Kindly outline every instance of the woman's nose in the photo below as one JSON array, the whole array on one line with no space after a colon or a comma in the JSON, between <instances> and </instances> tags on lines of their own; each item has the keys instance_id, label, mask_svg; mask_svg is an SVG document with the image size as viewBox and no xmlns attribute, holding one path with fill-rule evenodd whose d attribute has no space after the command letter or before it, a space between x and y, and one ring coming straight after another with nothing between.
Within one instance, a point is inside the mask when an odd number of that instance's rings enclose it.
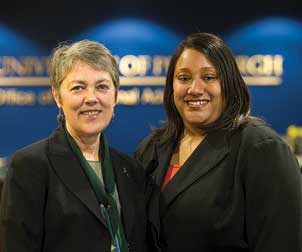
<instances>
[{"instance_id":1,"label":"woman's nose","mask_svg":"<svg viewBox=\"0 0 302 252\"><path fill-rule=\"evenodd\" d=\"M96 91L95 89L88 89L86 95L85 99L86 103L95 103L97 102L97 98Z\"/></svg>"},{"instance_id":2,"label":"woman's nose","mask_svg":"<svg viewBox=\"0 0 302 252\"><path fill-rule=\"evenodd\" d=\"M202 80L198 79L194 79L188 90L188 94L195 95L199 95L204 93L204 84Z\"/></svg>"}]
</instances>

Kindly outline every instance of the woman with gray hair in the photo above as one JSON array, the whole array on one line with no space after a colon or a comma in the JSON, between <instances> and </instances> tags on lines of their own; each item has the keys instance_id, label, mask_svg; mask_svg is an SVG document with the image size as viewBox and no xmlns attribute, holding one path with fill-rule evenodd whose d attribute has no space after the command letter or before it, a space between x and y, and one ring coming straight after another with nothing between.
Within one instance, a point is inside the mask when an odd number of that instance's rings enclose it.
<instances>
[{"instance_id":1,"label":"woman with gray hair","mask_svg":"<svg viewBox=\"0 0 302 252\"><path fill-rule=\"evenodd\" d=\"M4 251L11 252L41 252L70 251L75 252L90 251L88 252L131 251L142 252L146 250L146 233L145 204L143 192L144 188L144 178L141 169L136 161L122 153L109 147L103 132L110 122L114 112L119 85L118 67L115 60L107 48L97 42L85 40L70 44L63 44L54 50L50 65L50 76L52 92L56 103L59 109L59 126L48 138L32 144L20 150L12 157L4 185L0 219Z\"/></svg>"}]
</instances>

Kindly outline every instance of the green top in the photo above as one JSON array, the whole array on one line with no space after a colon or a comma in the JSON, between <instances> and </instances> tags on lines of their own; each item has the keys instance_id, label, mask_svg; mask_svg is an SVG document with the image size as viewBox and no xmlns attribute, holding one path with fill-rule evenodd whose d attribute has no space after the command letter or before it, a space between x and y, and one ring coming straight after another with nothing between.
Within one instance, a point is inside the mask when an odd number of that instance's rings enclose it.
<instances>
[{"instance_id":1,"label":"green top","mask_svg":"<svg viewBox=\"0 0 302 252\"><path fill-rule=\"evenodd\" d=\"M99 179L104 189L103 174L102 176L101 162L99 161L87 160L89 164L95 173L96 175ZM118 208L119 214L120 216L121 212L121 209L119 197L117 189L115 184L115 189L113 195L114 198L116 202Z\"/></svg>"},{"instance_id":2,"label":"green top","mask_svg":"<svg viewBox=\"0 0 302 252\"><path fill-rule=\"evenodd\" d=\"M123 227L121 219L120 210L120 205L116 188L115 179L108 145L104 134L101 134L100 141L100 152L101 162L96 162L100 165L95 164L96 168L96 173L90 163L86 160L76 142L66 129L64 120L62 123L68 140L73 151L77 156L83 169L87 175L91 186L95 194L97 199L100 206L100 210L103 224L105 225L109 232L112 240L112 244L111 251L116 252L128 252L128 246ZM99 176L96 174L99 173Z\"/></svg>"}]
</instances>

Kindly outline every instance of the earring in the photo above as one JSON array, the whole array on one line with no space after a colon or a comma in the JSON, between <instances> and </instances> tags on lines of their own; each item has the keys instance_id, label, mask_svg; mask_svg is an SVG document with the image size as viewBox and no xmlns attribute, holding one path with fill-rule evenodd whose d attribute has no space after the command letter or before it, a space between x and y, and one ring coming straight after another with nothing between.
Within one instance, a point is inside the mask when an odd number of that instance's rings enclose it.
<instances>
[{"instance_id":1,"label":"earring","mask_svg":"<svg viewBox=\"0 0 302 252\"><path fill-rule=\"evenodd\" d=\"M58 112L57 119L58 122L63 122L65 118L63 112L62 108L58 108Z\"/></svg>"},{"instance_id":2,"label":"earring","mask_svg":"<svg viewBox=\"0 0 302 252\"><path fill-rule=\"evenodd\" d=\"M111 121L114 121L115 117L115 112L113 110Z\"/></svg>"}]
</instances>

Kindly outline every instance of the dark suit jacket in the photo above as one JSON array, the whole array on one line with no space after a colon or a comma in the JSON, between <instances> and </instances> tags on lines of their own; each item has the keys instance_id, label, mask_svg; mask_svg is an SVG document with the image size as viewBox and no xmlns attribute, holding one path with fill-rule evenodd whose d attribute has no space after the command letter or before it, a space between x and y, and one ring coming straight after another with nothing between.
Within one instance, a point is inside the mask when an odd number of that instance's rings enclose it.
<instances>
[{"instance_id":1,"label":"dark suit jacket","mask_svg":"<svg viewBox=\"0 0 302 252\"><path fill-rule=\"evenodd\" d=\"M195 150L180 170L161 193L160 191L176 142L168 144L168 147L162 146L155 140L146 140L138 150L137 158L144 164L146 171L151 177L147 188L149 229L153 236L157 250L172 252L180 251L193 252L279 252L301 252L302 237L301 228L301 177L296 159L287 145L281 140L279 136L268 127L258 122L250 122L245 127L232 131L221 130L217 132L209 134Z\"/></svg>"},{"instance_id":2,"label":"dark suit jacket","mask_svg":"<svg viewBox=\"0 0 302 252\"><path fill-rule=\"evenodd\" d=\"M59 127L49 138L33 144L17 152L11 161L3 190L0 219L3 233L4 251L11 252L93 252L111 252L111 239L109 233L101 221L99 206L96 197L82 168L77 158L70 148L63 129ZM126 235L131 252L146 252L145 230L146 226L145 201L143 193L144 179L142 169L135 160L111 148L110 151L118 192L120 198L122 219Z\"/></svg>"}]
</instances>

